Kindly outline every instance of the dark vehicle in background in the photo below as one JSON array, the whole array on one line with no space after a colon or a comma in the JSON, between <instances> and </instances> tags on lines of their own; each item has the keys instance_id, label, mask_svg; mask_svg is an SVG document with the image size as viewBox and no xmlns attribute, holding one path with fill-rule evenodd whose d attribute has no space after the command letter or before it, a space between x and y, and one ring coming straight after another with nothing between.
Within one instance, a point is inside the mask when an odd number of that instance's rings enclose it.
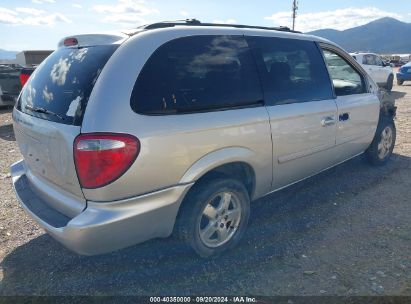
<instances>
[{"instance_id":1,"label":"dark vehicle in background","mask_svg":"<svg viewBox=\"0 0 411 304\"><path fill-rule=\"evenodd\" d=\"M33 73L37 66L28 66L24 67L20 65L16 64L0 64L0 106L5 106L14 105L17 98L22 88L28 80L32 73Z\"/></svg>"},{"instance_id":2,"label":"dark vehicle in background","mask_svg":"<svg viewBox=\"0 0 411 304\"><path fill-rule=\"evenodd\" d=\"M0 65L0 106L14 105L17 98L21 90L22 86L20 80L20 70L6 65Z\"/></svg>"},{"instance_id":3,"label":"dark vehicle in background","mask_svg":"<svg viewBox=\"0 0 411 304\"><path fill-rule=\"evenodd\" d=\"M411 81L411 62L409 62L401 67L398 71L396 75L397 77L397 83L398 85L402 85L404 82L405 81Z\"/></svg>"},{"instance_id":4,"label":"dark vehicle in background","mask_svg":"<svg viewBox=\"0 0 411 304\"><path fill-rule=\"evenodd\" d=\"M0 64L0 65L5 66L12 68L16 70L20 70L24 68L22 65L14 63L4 63Z\"/></svg>"},{"instance_id":5,"label":"dark vehicle in background","mask_svg":"<svg viewBox=\"0 0 411 304\"><path fill-rule=\"evenodd\" d=\"M392 67L400 67L406 63L400 60L390 60L389 62Z\"/></svg>"},{"instance_id":6,"label":"dark vehicle in background","mask_svg":"<svg viewBox=\"0 0 411 304\"><path fill-rule=\"evenodd\" d=\"M20 81L22 88L28 80L30 76L34 71L37 68L35 67L23 67L20 72Z\"/></svg>"}]
</instances>

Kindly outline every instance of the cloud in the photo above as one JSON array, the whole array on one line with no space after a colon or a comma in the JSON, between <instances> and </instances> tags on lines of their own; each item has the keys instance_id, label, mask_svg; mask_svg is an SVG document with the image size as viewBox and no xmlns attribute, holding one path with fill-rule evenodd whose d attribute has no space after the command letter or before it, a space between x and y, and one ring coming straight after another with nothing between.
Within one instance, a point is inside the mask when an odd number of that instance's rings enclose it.
<instances>
[{"instance_id":1,"label":"cloud","mask_svg":"<svg viewBox=\"0 0 411 304\"><path fill-rule=\"evenodd\" d=\"M368 7L364 8L349 8L313 13L307 13L297 14L296 25L296 30L304 32L320 29L332 29L343 30L362 25L383 17L392 17L398 19L402 19L402 16L398 14L384 11L374 7ZM266 20L270 20L277 26L281 25L290 27L291 29L292 23L291 12L279 12L265 18Z\"/></svg>"},{"instance_id":2,"label":"cloud","mask_svg":"<svg viewBox=\"0 0 411 304\"><path fill-rule=\"evenodd\" d=\"M180 11L180 14L185 17L187 17L189 14L190 13L185 10L181 10L183 11Z\"/></svg>"},{"instance_id":3,"label":"cloud","mask_svg":"<svg viewBox=\"0 0 411 304\"><path fill-rule=\"evenodd\" d=\"M65 84L67 74L70 69L72 63L71 62L70 63L68 58L63 59L61 57L58 62L53 65L50 75L53 83L59 86L61 86Z\"/></svg>"},{"instance_id":4,"label":"cloud","mask_svg":"<svg viewBox=\"0 0 411 304\"><path fill-rule=\"evenodd\" d=\"M229 18L231 19L221 20L216 20L212 21L215 23L224 24L235 24L237 22L236 19L235 19Z\"/></svg>"},{"instance_id":5,"label":"cloud","mask_svg":"<svg viewBox=\"0 0 411 304\"><path fill-rule=\"evenodd\" d=\"M2 7L0 7L0 16L3 15L17 15L18 13L12 10Z\"/></svg>"},{"instance_id":6,"label":"cloud","mask_svg":"<svg viewBox=\"0 0 411 304\"><path fill-rule=\"evenodd\" d=\"M14 11L4 8L0 7L0 23L11 23L11 24L15 23L18 18L15 16L18 14Z\"/></svg>"},{"instance_id":7,"label":"cloud","mask_svg":"<svg viewBox=\"0 0 411 304\"><path fill-rule=\"evenodd\" d=\"M51 3L55 3L55 0L31 0L33 4L34 3L36 4Z\"/></svg>"},{"instance_id":8,"label":"cloud","mask_svg":"<svg viewBox=\"0 0 411 304\"><path fill-rule=\"evenodd\" d=\"M74 3L76 4L72 4L73 7L81 9L82 8L84 7L80 4Z\"/></svg>"},{"instance_id":9,"label":"cloud","mask_svg":"<svg viewBox=\"0 0 411 304\"><path fill-rule=\"evenodd\" d=\"M19 13L24 13L30 15L38 16L45 13L43 10L39 10L34 8L23 7L19 7L14 10Z\"/></svg>"},{"instance_id":10,"label":"cloud","mask_svg":"<svg viewBox=\"0 0 411 304\"><path fill-rule=\"evenodd\" d=\"M110 23L114 23L132 25L137 25L141 24L146 23L145 17L150 15L160 13L156 9L148 7L144 0L118 0L116 4L112 5L96 5L92 7L94 11L105 16L102 20L102 22Z\"/></svg>"},{"instance_id":11,"label":"cloud","mask_svg":"<svg viewBox=\"0 0 411 304\"><path fill-rule=\"evenodd\" d=\"M62 14L60 13L47 14L44 11L31 8L16 8L15 10L11 10L6 8L0 7L0 24L17 25L27 25L40 26L38 25L52 26L55 24L60 22L65 23L71 23L71 20Z\"/></svg>"}]
</instances>

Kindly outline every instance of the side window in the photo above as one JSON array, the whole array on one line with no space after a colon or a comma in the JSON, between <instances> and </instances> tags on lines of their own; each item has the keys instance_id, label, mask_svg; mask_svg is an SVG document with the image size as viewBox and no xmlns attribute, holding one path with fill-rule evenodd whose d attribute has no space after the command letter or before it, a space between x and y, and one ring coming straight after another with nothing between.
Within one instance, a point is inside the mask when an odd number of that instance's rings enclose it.
<instances>
[{"instance_id":1,"label":"side window","mask_svg":"<svg viewBox=\"0 0 411 304\"><path fill-rule=\"evenodd\" d=\"M257 105L262 104L263 97L256 67L247 44L243 36L210 36L193 36L175 39L165 44L155 51L143 68L134 87L131 98L131 107L135 112L143 114L167 114L214 110Z\"/></svg>"},{"instance_id":2,"label":"side window","mask_svg":"<svg viewBox=\"0 0 411 304\"><path fill-rule=\"evenodd\" d=\"M376 58L376 56L375 55L367 54L369 55L364 55L363 58L363 64L368 65L377 65Z\"/></svg>"},{"instance_id":3,"label":"side window","mask_svg":"<svg viewBox=\"0 0 411 304\"><path fill-rule=\"evenodd\" d=\"M284 104L329 99L333 98L332 88L328 74L321 53L314 42L309 41L271 37L261 37L249 36L247 39L255 57L263 83L266 101L270 105Z\"/></svg>"},{"instance_id":4,"label":"side window","mask_svg":"<svg viewBox=\"0 0 411 304\"><path fill-rule=\"evenodd\" d=\"M366 93L365 84L362 75L358 72L344 59L339 55L331 51L327 50L323 50L324 55L328 68L330 76L333 82L335 93L338 96Z\"/></svg>"},{"instance_id":5,"label":"side window","mask_svg":"<svg viewBox=\"0 0 411 304\"><path fill-rule=\"evenodd\" d=\"M375 56L375 65L380 66L380 68L383 64L382 60L379 56Z\"/></svg>"}]
</instances>

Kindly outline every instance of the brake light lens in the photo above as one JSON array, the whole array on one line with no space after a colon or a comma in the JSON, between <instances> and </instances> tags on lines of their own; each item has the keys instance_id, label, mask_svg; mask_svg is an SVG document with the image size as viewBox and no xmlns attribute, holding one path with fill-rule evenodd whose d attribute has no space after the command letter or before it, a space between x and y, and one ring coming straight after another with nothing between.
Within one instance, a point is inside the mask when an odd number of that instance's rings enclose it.
<instances>
[{"instance_id":1,"label":"brake light lens","mask_svg":"<svg viewBox=\"0 0 411 304\"><path fill-rule=\"evenodd\" d=\"M30 76L30 75L22 73L20 75L20 81L22 88L28 80Z\"/></svg>"},{"instance_id":2,"label":"brake light lens","mask_svg":"<svg viewBox=\"0 0 411 304\"><path fill-rule=\"evenodd\" d=\"M68 37L70 38L66 38L64 41L64 46L71 46L78 45L78 41L77 39L73 37Z\"/></svg>"},{"instance_id":3,"label":"brake light lens","mask_svg":"<svg viewBox=\"0 0 411 304\"><path fill-rule=\"evenodd\" d=\"M140 145L139 141L136 137L126 134L116 134L95 133L79 135L75 140L74 145L74 157L77 173L81 186L84 188L92 189L102 187L113 182L123 175L130 167L134 162L137 157L140 150Z\"/></svg>"}]
</instances>

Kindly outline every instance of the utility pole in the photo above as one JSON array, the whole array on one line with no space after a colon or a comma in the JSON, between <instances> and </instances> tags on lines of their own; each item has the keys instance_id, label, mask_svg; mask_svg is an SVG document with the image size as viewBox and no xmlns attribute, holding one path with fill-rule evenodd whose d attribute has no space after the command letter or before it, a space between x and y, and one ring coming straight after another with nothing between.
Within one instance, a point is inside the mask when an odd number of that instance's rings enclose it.
<instances>
[{"instance_id":1,"label":"utility pole","mask_svg":"<svg viewBox=\"0 0 411 304\"><path fill-rule=\"evenodd\" d=\"M298 0L293 0L292 10L293 12L292 16L293 20L292 30L294 31L295 29L295 23L297 14L298 6Z\"/></svg>"}]
</instances>

